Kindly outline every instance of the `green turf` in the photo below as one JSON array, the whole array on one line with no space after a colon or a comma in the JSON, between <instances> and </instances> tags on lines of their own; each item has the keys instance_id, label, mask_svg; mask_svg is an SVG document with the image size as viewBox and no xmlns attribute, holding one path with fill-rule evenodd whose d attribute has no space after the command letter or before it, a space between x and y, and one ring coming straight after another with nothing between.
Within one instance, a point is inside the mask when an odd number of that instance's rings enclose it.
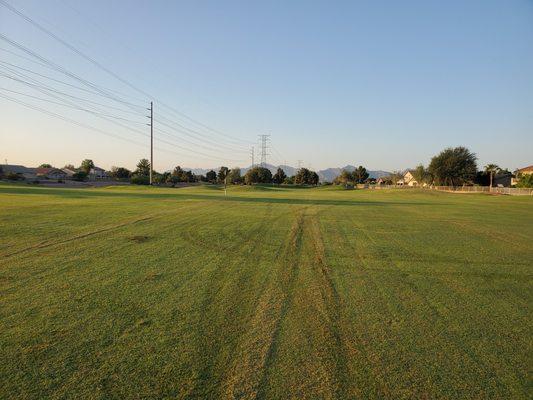
<instances>
[{"instance_id":1,"label":"green turf","mask_svg":"<svg viewBox=\"0 0 533 400\"><path fill-rule=\"evenodd\" d=\"M121 187L97 189L51 189L21 185L0 185L0 398L35 399L211 398L276 399L426 398L469 399L531 398L532 346L533 198L441 193L414 190L348 191L332 187L305 189L231 187L226 198L221 188L211 187L172 189Z\"/></svg>"}]
</instances>

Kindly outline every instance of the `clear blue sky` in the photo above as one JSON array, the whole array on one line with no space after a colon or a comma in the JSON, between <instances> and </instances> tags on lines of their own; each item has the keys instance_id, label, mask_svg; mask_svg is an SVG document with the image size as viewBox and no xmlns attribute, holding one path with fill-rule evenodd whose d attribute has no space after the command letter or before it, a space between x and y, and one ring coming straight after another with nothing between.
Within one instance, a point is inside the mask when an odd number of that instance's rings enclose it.
<instances>
[{"instance_id":1,"label":"clear blue sky","mask_svg":"<svg viewBox=\"0 0 533 400\"><path fill-rule=\"evenodd\" d=\"M478 154L480 166L492 162L511 169L533 164L533 0L388 1L140 1L6 0L42 25L159 100L216 129L240 139L257 142L257 134L270 133L274 149L270 162L296 165L298 159L314 169L360 163L370 169L398 170L426 162L444 147L465 145ZM138 159L150 155L145 148L82 128L0 98L3 119L0 131L0 159L27 165L50 162L59 166L88 157L103 167L122 165L132 168ZM0 5L0 32L86 79L147 103L149 98L133 91ZM212 138L212 143L184 137L203 146L201 155L173 148L159 142L157 146L176 151L179 155L156 151L155 169L164 170L179 164L186 167L249 166L249 154L235 151L253 145L244 143L236 149L222 137L156 107L156 111ZM96 127L147 143L146 139L88 114L0 90L4 94L34 104ZM0 59L67 81L66 77L0 49ZM40 93L0 75L0 87L43 97ZM0 40L0 48L23 53ZM212 159L213 147L220 142L223 146ZM149 127L139 124L139 129L148 132ZM189 148L200 149L188 143L181 143Z\"/></svg>"}]
</instances>

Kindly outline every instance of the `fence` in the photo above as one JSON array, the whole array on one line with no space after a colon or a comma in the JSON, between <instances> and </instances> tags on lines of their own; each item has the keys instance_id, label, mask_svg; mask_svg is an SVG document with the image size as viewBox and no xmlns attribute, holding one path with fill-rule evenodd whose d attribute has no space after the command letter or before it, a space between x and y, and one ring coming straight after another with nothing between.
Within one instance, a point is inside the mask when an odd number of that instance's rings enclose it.
<instances>
[{"instance_id":1,"label":"fence","mask_svg":"<svg viewBox=\"0 0 533 400\"><path fill-rule=\"evenodd\" d=\"M415 189L434 190L450 192L467 193L486 193L512 195L526 195L533 196L533 188L517 188L501 187L475 186L427 186L423 187L403 185L382 185L362 184L358 184L357 189Z\"/></svg>"}]
</instances>

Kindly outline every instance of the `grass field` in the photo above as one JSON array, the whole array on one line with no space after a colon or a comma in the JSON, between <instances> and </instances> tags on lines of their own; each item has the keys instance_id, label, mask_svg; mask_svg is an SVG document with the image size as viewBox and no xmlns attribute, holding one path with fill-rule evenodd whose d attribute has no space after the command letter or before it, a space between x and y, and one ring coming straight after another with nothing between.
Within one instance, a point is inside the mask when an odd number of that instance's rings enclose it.
<instances>
[{"instance_id":1,"label":"grass field","mask_svg":"<svg viewBox=\"0 0 533 400\"><path fill-rule=\"evenodd\" d=\"M532 398L533 197L466 195L413 190L347 191L331 187L304 189L231 187L226 198L219 187L173 189L133 187L93 189L51 189L20 185L0 185L0 398L39 399L211 398L276 399L428 398L469 399Z\"/></svg>"}]
</instances>

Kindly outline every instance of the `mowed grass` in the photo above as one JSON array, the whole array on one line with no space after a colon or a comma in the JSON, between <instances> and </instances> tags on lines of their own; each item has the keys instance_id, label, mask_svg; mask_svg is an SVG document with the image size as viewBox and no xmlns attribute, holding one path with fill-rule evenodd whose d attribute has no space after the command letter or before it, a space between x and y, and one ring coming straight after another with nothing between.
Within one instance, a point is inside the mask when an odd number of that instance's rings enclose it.
<instances>
[{"instance_id":1,"label":"mowed grass","mask_svg":"<svg viewBox=\"0 0 533 400\"><path fill-rule=\"evenodd\" d=\"M532 398L532 336L533 198L454 194L414 190L348 191L332 187L308 189L230 187L226 198L220 187L170 189L135 187L92 189L56 189L17 185L0 185L0 398L39 399L211 398L216 399L383 399L422 398L473 399Z\"/></svg>"}]
</instances>

